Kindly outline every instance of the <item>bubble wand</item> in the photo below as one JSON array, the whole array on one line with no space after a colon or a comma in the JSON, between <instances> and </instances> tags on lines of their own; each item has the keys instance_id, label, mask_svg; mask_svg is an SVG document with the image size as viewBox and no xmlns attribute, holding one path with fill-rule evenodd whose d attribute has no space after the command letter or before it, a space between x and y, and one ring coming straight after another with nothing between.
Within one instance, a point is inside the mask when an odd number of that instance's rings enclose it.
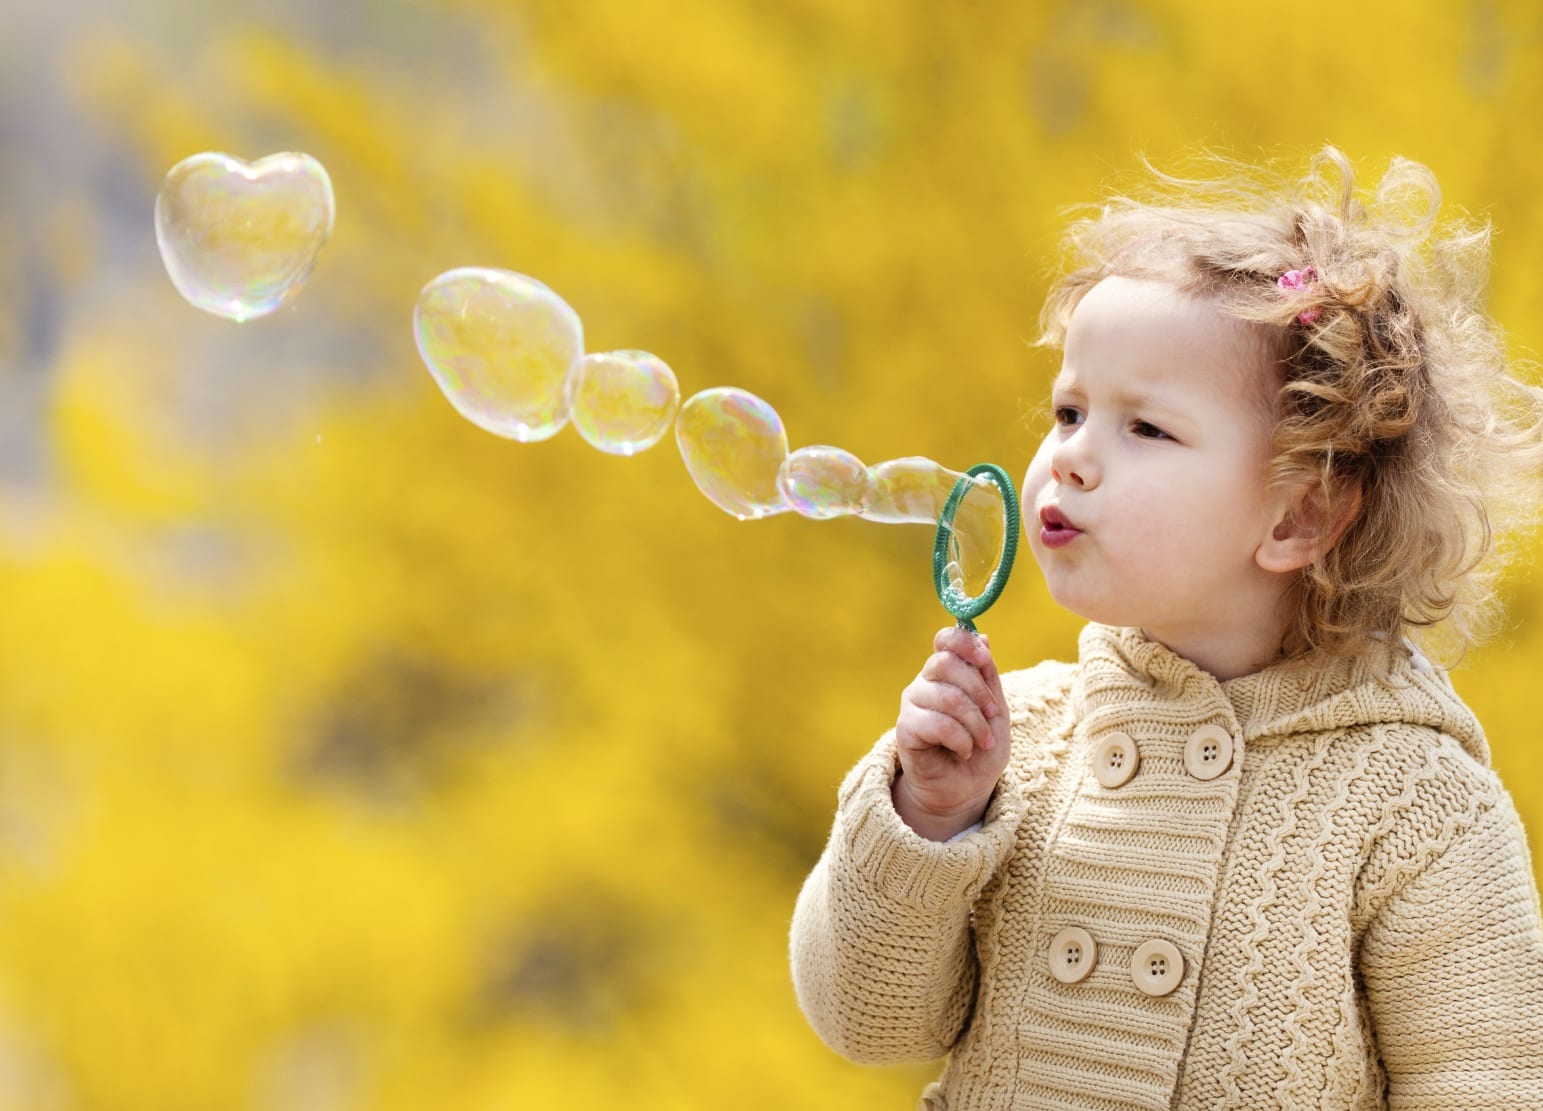
<instances>
[{"instance_id":1,"label":"bubble wand","mask_svg":"<svg viewBox=\"0 0 1543 1111\"><path fill-rule=\"evenodd\" d=\"M972 467L953 486L939 516L933 552L933 573L935 589L944 608L957 620L958 626L973 633L977 631L974 621L995 603L1007 581L1015 558L1020 525L1020 507L1017 492L1008 474L999 465L982 463ZM983 591L975 597L967 593L961 579L956 581L950 574L950 567L958 567L949 557L954 541L954 521L960 506L971 489L977 488L977 476L995 486L1002 498L1005 517L1005 526L1001 551L996 565Z\"/></svg>"}]
</instances>

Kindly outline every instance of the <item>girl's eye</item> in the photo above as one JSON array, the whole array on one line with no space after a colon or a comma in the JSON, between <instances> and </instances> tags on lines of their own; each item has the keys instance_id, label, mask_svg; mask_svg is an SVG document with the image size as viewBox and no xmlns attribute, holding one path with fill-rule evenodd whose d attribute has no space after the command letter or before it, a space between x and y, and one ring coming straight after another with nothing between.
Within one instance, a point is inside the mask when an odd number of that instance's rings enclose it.
<instances>
[{"instance_id":1,"label":"girl's eye","mask_svg":"<svg viewBox=\"0 0 1543 1111\"><path fill-rule=\"evenodd\" d=\"M1158 439L1172 439L1167 433L1146 421L1138 420L1132 424L1132 430L1139 438Z\"/></svg>"},{"instance_id":2,"label":"girl's eye","mask_svg":"<svg viewBox=\"0 0 1543 1111\"><path fill-rule=\"evenodd\" d=\"M1083 418L1081 413L1073 407L1056 407L1053 411L1053 416L1056 424L1063 427L1073 427L1081 423Z\"/></svg>"}]
</instances>

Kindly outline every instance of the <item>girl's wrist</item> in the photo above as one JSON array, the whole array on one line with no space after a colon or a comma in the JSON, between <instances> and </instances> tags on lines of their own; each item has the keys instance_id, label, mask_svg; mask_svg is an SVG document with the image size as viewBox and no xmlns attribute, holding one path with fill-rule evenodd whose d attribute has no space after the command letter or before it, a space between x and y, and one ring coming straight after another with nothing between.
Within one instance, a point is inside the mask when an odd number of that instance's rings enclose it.
<instances>
[{"instance_id":1,"label":"girl's wrist","mask_svg":"<svg viewBox=\"0 0 1543 1111\"><path fill-rule=\"evenodd\" d=\"M916 798L902 770L898 772L891 788L892 801L898 815L907 826L923 838L937 842L945 842L982 821L990 798L989 791L985 798L968 802L959 807L940 811L930 808Z\"/></svg>"}]
</instances>

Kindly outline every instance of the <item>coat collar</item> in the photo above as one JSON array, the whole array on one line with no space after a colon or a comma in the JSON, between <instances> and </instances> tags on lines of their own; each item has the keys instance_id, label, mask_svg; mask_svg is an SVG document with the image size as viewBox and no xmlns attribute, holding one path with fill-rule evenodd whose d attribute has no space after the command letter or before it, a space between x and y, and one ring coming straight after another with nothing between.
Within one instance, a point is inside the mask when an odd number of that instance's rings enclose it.
<instances>
[{"instance_id":1,"label":"coat collar","mask_svg":"<svg viewBox=\"0 0 1543 1111\"><path fill-rule=\"evenodd\" d=\"M1489 764L1488 746L1477 719L1454 691L1447 676L1405 642L1387 648L1386 678L1380 678L1372 660L1336 658L1282 664L1223 682L1135 629L1088 624L1079 638L1080 666L1074 700L1079 716L1097 716L1120 709L1128 713L1132 703L1146 703L1147 712L1220 717L1233 723L1244 744L1301 733L1393 723L1430 727L1457 740L1480 764Z\"/></svg>"}]
</instances>

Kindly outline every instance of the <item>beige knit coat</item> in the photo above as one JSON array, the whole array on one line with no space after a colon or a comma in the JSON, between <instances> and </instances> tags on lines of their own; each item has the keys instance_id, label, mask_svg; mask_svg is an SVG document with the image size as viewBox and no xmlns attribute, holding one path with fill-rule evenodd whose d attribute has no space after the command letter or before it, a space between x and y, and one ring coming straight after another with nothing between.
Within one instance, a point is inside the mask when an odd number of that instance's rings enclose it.
<instances>
[{"instance_id":1,"label":"beige knit coat","mask_svg":"<svg viewBox=\"0 0 1543 1111\"><path fill-rule=\"evenodd\" d=\"M1415 1108L1543 1108L1543 930L1526 841L1509 796L1491 769L1481 728L1440 671L1400 647L1390 683L1378 682L1365 662L1339 662L1315 673L1281 666L1223 683L1135 631L1088 626L1077 665L1051 663L1003 677L1012 723L1012 756L980 830L948 845L922 840L898 819L889 793L898 764L891 732L843 782L832 836L799 896L790 940L798 1002L830 1047L856 1061L873 1064L949 1057L941 1078L922 1095L922 1109Z\"/></svg>"}]
</instances>

